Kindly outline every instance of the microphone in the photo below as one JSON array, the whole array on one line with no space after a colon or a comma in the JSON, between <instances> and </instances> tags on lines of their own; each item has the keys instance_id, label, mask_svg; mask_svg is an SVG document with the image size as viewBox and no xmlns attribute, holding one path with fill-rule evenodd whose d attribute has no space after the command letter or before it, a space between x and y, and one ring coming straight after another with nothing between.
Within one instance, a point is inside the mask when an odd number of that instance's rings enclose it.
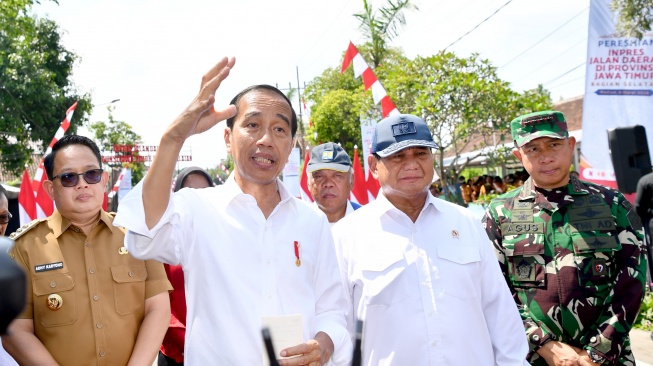
<instances>
[{"instance_id":1,"label":"microphone","mask_svg":"<svg viewBox=\"0 0 653 366\"><path fill-rule=\"evenodd\" d=\"M356 327L356 336L353 354L352 362L351 366L362 366L362 355L361 348L362 340L363 324L363 320L357 320Z\"/></svg>"},{"instance_id":2,"label":"microphone","mask_svg":"<svg viewBox=\"0 0 653 366\"><path fill-rule=\"evenodd\" d=\"M276 354L272 342L271 335L269 329L270 328L264 327L262 330L262 335L267 353L269 361L269 365L272 366L279 366L279 364L276 358Z\"/></svg>"}]
</instances>

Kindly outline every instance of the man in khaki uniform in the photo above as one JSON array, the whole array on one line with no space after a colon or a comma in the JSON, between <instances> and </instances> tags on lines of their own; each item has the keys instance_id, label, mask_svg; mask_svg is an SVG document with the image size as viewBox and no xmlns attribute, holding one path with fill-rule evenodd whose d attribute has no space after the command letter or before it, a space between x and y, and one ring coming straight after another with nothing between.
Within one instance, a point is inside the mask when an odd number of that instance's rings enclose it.
<instances>
[{"instance_id":1,"label":"man in khaki uniform","mask_svg":"<svg viewBox=\"0 0 653 366\"><path fill-rule=\"evenodd\" d=\"M44 187L55 202L57 209L49 218L36 220L11 235L17 242L9 254L28 274L27 305L23 312L9 327L7 336L2 336L5 349L21 364L32 365L150 365L155 358L170 319L170 309L167 291L172 289L160 262L135 260L124 248L124 230L113 226L113 215L102 210L103 194L109 176L101 168L101 155L94 142L82 136L68 135L59 140L44 161L47 177Z\"/></svg>"}]
</instances>

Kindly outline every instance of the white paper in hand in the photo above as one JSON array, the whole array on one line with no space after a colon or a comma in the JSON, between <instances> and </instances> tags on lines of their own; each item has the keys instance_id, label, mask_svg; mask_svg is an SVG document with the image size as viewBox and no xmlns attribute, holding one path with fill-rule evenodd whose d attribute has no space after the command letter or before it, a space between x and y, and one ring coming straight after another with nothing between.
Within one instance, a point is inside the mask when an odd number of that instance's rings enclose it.
<instances>
[{"instance_id":1,"label":"white paper in hand","mask_svg":"<svg viewBox=\"0 0 653 366\"><path fill-rule=\"evenodd\" d=\"M267 327L270 332L274 349L278 359L283 359L284 357L279 356L280 351L286 348L298 345L304 343L303 334L302 315L300 314L293 315L269 317L262 317L262 328ZM269 362L266 350L262 341L262 352L263 366L269 366Z\"/></svg>"}]
</instances>

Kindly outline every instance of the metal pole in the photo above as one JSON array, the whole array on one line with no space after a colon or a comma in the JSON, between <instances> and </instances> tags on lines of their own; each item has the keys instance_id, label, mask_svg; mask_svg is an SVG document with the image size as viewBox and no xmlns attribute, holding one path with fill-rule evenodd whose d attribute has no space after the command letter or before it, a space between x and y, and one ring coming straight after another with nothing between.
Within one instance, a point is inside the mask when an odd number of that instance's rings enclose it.
<instances>
[{"instance_id":1,"label":"metal pole","mask_svg":"<svg viewBox=\"0 0 653 366\"><path fill-rule=\"evenodd\" d=\"M301 89L299 81L298 66L296 66L296 70L298 90L298 97L299 115L299 119L301 124L301 128L302 134L303 135L305 131L304 130L303 125L302 113L301 91Z\"/></svg>"},{"instance_id":2,"label":"metal pole","mask_svg":"<svg viewBox=\"0 0 653 366\"><path fill-rule=\"evenodd\" d=\"M299 136L300 144L300 153L302 156L305 154L305 150L301 152L301 147L302 148L306 149L306 144L304 139L305 133L303 122L302 106L301 93L301 89L299 79L298 66L296 66L297 85L298 97L299 118L298 122L300 131L300 138Z\"/></svg>"}]
</instances>

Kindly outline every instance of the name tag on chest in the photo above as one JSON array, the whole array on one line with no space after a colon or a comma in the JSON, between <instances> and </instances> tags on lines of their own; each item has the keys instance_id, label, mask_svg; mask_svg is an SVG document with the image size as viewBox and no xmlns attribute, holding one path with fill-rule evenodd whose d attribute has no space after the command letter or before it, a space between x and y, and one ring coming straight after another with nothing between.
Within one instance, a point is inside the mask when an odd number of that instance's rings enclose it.
<instances>
[{"instance_id":1,"label":"name tag on chest","mask_svg":"<svg viewBox=\"0 0 653 366\"><path fill-rule=\"evenodd\" d=\"M63 268L63 262L55 262L53 263L36 265L35 268L35 272L37 273L42 272L59 269Z\"/></svg>"},{"instance_id":2,"label":"name tag on chest","mask_svg":"<svg viewBox=\"0 0 653 366\"><path fill-rule=\"evenodd\" d=\"M542 222L532 223L518 223L511 222L507 223L501 223L501 230L503 235L516 235L534 233L544 233L544 225Z\"/></svg>"}]
</instances>

